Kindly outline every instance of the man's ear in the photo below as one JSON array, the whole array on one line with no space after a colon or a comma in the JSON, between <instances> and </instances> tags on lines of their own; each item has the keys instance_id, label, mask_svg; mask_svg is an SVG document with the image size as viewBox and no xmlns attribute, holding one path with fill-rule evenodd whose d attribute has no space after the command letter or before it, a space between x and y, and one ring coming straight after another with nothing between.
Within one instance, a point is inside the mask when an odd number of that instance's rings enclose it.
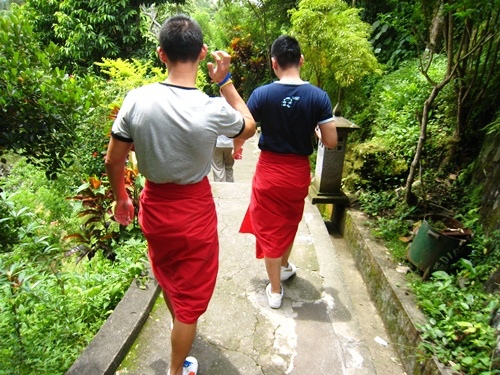
<instances>
[{"instance_id":1,"label":"man's ear","mask_svg":"<svg viewBox=\"0 0 500 375\"><path fill-rule=\"evenodd\" d=\"M273 57L271 57L272 66L273 70L276 70L278 68L278 64L276 59Z\"/></svg>"},{"instance_id":2,"label":"man's ear","mask_svg":"<svg viewBox=\"0 0 500 375\"><path fill-rule=\"evenodd\" d=\"M167 57L163 49L159 46L157 48L157 52L158 56L162 63L166 63L167 61Z\"/></svg>"},{"instance_id":3,"label":"man's ear","mask_svg":"<svg viewBox=\"0 0 500 375\"><path fill-rule=\"evenodd\" d=\"M304 57L301 53L301 56L299 62L299 66L300 68L303 64L305 60L304 61Z\"/></svg>"},{"instance_id":4,"label":"man's ear","mask_svg":"<svg viewBox=\"0 0 500 375\"><path fill-rule=\"evenodd\" d=\"M208 46L205 44L204 43L200 52L199 59L200 61L205 59L208 53Z\"/></svg>"}]
</instances>

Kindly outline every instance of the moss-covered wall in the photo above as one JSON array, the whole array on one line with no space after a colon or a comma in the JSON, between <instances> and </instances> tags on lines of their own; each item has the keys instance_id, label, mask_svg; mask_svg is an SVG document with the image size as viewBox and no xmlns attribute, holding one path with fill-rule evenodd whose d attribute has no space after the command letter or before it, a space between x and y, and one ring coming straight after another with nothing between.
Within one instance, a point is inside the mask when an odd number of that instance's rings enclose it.
<instances>
[{"instance_id":1,"label":"moss-covered wall","mask_svg":"<svg viewBox=\"0 0 500 375\"><path fill-rule=\"evenodd\" d=\"M477 167L474 176L474 180L479 184L483 184L483 194L480 213L485 230L487 234L500 229L500 133L493 136L487 136L483 143L483 147L476 163Z\"/></svg>"},{"instance_id":2,"label":"moss-covered wall","mask_svg":"<svg viewBox=\"0 0 500 375\"><path fill-rule=\"evenodd\" d=\"M403 275L395 270L396 264L389 260L387 256L387 249L370 235L369 229L362 224L368 219L362 212L350 209L345 212L343 236L347 243L370 294L382 318L393 343L407 373L413 375L440 375L451 374L451 369L443 368L433 357L427 358L417 348L422 339L417 326L425 323L425 317L418 308L412 292L405 286L407 282Z\"/></svg>"}]
</instances>

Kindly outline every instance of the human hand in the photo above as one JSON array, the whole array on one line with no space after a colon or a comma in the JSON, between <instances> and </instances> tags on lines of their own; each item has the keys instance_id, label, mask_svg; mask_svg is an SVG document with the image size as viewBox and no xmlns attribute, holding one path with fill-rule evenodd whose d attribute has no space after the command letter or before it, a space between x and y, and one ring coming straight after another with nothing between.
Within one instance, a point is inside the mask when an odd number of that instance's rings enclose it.
<instances>
[{"instance_id":1,"label":"human hand","mask_svg":"<svg viewBox=\"0 0 500 375\"><path fill-rule=\"evenodd\" d=\"M216 67L212 62L207 63L210 78L217 83L221 82L225 79L228 74L230 70L230 66L231 56L227 52L223 51L210 52L211 53L216 63Z\"/></svg>"},{"instance_id":2,"label":"human hand","mask_svg":"<svg viewBox=\"0 0 500 375\"><path fill-rule=\"evenodd\" d=\"M243 147L242 149L241 147L238 151L234 151L233 149L233 159L237 160L241 160L242 158Z\"/></svg>"},{"instance_id":3,"label":"human hand","mask_svg":"<svg viewBox=\"0 0 500 375\"><path fill-rule=\"evenodd\" d=\"M135 212L133 204L129 198L124 200L117 200L114 209L114 217L116 221L122 225L126 226L130 224L134 218Z\"/></svg>"}]
</instances>

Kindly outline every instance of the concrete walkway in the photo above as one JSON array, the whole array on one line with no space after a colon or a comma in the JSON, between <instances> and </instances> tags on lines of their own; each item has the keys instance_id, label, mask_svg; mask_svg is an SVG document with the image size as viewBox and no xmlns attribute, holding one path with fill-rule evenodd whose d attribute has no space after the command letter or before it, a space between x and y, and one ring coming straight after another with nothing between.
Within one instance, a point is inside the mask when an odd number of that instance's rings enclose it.
<instances>
[{"instance_id":1,"label":"concrete walkway","mask_svg":"<svg viewBox=\"0 0 500 375\"><path fill-rule=\"evenodd\" d=\"M200 318L197 334L191 354L197 358L200 366L198 375L280 375L285 374L306 375L367 374L402 375L404 371L382 322L343 239L335 234L330 235L316 207L307 199L303 218L297 234L291 258L298 268L297 276L284 283L285 297L281 309L273 310L268 305L264 289L268 281L263 261L255 258L255 238L251 235L238 233L238 229L249 202L251 182L259 152L256 136L244 144L243 159L235 163L235 183L211 183L218 213L220 241L220 269L216 289L208 311ZM170 316L160 295L140 332L117 371L116 375L165 375L168 368L170 349Z\"/></svg>"}]
</instances>

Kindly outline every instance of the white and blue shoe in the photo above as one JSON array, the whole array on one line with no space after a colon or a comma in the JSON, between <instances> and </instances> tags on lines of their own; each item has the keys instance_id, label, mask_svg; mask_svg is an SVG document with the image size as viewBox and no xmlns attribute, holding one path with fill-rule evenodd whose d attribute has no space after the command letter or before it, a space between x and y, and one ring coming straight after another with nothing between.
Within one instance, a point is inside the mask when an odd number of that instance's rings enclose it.
<instances>
[{"instance_id":1,"label":"white and blue shoe","mask_svg":"<svg viewBox=\"0 0 500 375\"><path fill-rule=\"evenodd\" d=\"M198 361L193 357L187 357L183 365L183 370L182 375L197 375L198 367ZM168 375L172 374L171 373L169 368L169 370L167 374Z\"/></svg>"},{"instance_id":2,"label":"white and blue shoe","mask_svg":"<svg viewBox=\"0 0 500 375\"><path fill-rule=\"evenodd\" d=\"M187 357L184 363L183 368L183 375L196 375L198 370L198 361L193 357Z\"/></svg>"},{"instance_id":3,"label":"white and blue shoe","mask_svg":"<svg viewBox=\"0 0 500 375\"><path fill-rule=\"evenodd\" d=\"M296 266L292 263L288 262L288 266L286 267L281 266L281 270L280 277L281 281L283 281L287 280L296 274Z\"/></svg>"}]
</instances>

